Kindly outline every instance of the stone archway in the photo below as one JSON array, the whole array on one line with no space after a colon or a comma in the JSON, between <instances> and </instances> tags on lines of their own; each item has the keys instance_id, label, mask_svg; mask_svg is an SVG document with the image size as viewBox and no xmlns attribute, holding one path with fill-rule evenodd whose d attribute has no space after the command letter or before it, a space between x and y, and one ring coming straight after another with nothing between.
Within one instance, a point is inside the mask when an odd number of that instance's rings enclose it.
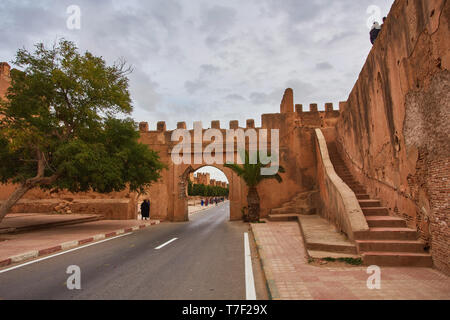
<instances>
[{"instance_id":1,"label":"stone archway","mask_svg":"<svg viewBox=\"0 0 450 320\"><path fill-rule=\"evenodd\" d=\"M188 181L190 173L196 172L198 170L205 167L213 167L224 173L228 181L230 193L228 198L230 202L230 220L242 220L241 208L245 205L242 202L242 194L243 192L240 178L233 172L229 169L221 165L198 164L200 165L189 165L179 166L183 168L178 172L183 172L178 176L177 187L178 192L176 201L179 204L175 206L173 221L189 221L188 208L188 198L187 191Z\"/></svg>"}]
</instances>

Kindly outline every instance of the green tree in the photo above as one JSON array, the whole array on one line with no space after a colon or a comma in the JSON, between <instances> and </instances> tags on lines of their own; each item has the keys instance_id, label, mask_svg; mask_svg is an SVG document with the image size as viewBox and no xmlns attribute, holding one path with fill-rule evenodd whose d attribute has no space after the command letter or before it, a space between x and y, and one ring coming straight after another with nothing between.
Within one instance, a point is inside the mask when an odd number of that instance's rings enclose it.
<instances>
[{"instance_id":1,"label":"green tree","mask_svg":"<svg viewBox=\"0 0 450 320\"><path fill-rule=\"evenodd\" d=\"M0 208L0 222L18 200L30 189L38 187L51 191L67 190L71 192L91 191L105 193L127 189L143 193L150 184L160 178L161 170L166 167L160 160L158 154L138 142L139 133L133 120L125 117L131 113L132 108L127 76L131 71L123 60L108 67L104 60L87 52L80 54L74 43L62 39L50 49L41 44L37 44L34 53L24 49L18 50L13 63L24 71L11 71L11 85L7 93L7 99L0 102L0 183L17 183L18 187Z\"/></svg>"},{"instance_id":2,"label":"green tree","mask_svg":"<svg viewBox=\"0 0 450 320\"><path fill-rule=\"evenodd\" d=\"M193 192L193 188L194 186L192 182L192 181L189 180L188 183L188 195L190 196L194 196Z\"/></svg>"},{"instance_id":3,"label":"green tree","mask_svg":"<svg viewBox=\"0 0 450 320\"><path fill-rule=\"evenodd\" d=\"M205 197L216 196L222 196L227 197L229 193L229 189L217 186L208 186L201 184L192 184L192 182L188 182L188 194L191 196L201 196Z\"/></svg>"},{"instance_id":4,"label":"green tree","mask_svg":"<svg viewBox=\"0 0 450 320\"><path fill-rule=\"evenodd\" d=\"M248 193L247 197L248 207L248 220L251 222L258 222L260 218L260 199L257 191L257 187L261 181L268 179L274 179L281 183L283 178L278 174L285 172L284 168L280 166L277 174L273 175L261 175L261 169L266 167L269 165L263 165L261 161L259 156L259 152L256 152L255 159L256 157L256 163L251 165L250 157L248 151L245 151L245 160L243 165L227 163L224 166L229 168L235 172L238 176L242 178L248 187Z\"/></svg>"}]
</instances>

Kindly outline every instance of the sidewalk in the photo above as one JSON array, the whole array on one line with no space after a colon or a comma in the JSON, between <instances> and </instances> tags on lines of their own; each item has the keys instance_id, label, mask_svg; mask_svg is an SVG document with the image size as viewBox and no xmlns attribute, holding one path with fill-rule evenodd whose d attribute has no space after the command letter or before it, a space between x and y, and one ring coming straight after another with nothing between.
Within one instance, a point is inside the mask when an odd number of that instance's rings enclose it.
<instances>
[{"instance_id":1,"label":"sidewalk","mask_svg":"<svg viewBox=\"0 0 450 320\"><path fill-rule=\"evenodd\" d=\"M141 221L137 220L102 220L100 221L90 222L74 225L69 225L17 234L10 234L0 235L0 267L3 267L60 251L69 249L92 242L141 229L154 225L159 224L158 220Z\"/></svg>"},{"instance_id":2,"label":"sidewalk","mask_svg":"<svg viewBox=\"0 0 450 320\"><path fill-rule=\"evenodd\" d=\"M450 278L434 269L426 268L381 267L381 289L369 290L366 283L370 275L367 271L367 267L360 266L356 267L330 263L329 265L317 266L308 263L300 229L297 222L269 222L264 224L251 224L252 229L261 259L272 299L283 300L379 300L387 299L392 300L402 299L407 300L421 299L428 300L442 299L450 300Z\"/></svg>"}]
</instances>

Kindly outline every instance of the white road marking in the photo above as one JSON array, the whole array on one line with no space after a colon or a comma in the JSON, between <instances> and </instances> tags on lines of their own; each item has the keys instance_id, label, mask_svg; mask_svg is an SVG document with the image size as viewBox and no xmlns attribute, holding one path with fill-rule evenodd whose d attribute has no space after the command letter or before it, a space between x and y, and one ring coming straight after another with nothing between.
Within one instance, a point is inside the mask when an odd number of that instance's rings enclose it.
<instances>
[{"instance_id":1,"label":"white road marking","mask_svg":"<svg viewBox=\"0 0 450 320\"><path fill-rule=\"evenodd\" d=\"M256 300L256 293L255 289L253 272L252 265L251 254L249 242L249 238L248 233L244 233L244 241L245 263L245 270L246 296L246 300Z\"/></svg>"},{"instance_id":2,"label":"white road marking","mask_svg":"<svg viewBox=\"0 0 450 320\"><path fill-rule=\"evenodd\" d=\"M28 262L12 267L2 270L0 270L0 274L32 264L45 260L58 256L71 252L78 250L95 245L108 241L112 240L132 234L133 233L126 233L128 234L124 234L106 239L101 241L96 242L85 245L72 249L55 254L41 258Z\"/></svg>"},{"instance_id":3,"label":"white road marking","mask_svg":"<svg viewBox=\"0 0 450 320\"><path fill-rule=\"evenodd\" d=\"M155 250L158 250L173 242L177 240L179 238L174 238L169 241L155 248Z\"/></svg>"}]
</instances>

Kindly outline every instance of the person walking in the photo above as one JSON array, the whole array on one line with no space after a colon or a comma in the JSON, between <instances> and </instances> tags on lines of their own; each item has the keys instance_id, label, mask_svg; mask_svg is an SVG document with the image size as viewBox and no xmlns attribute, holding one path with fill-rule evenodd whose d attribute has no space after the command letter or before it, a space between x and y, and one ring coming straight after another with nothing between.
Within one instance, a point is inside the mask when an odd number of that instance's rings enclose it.
<instances>
[{"instance_id":1,"label":"person walking","mask_svg":"<svg viewBox=\"0 0 450 320\"><path fill-rule=\"evenodd\" d=\"M142 220L149 220L150 214L150 202L147 198L141 205L141 210Z\"/></svg>"}]
</instances>

